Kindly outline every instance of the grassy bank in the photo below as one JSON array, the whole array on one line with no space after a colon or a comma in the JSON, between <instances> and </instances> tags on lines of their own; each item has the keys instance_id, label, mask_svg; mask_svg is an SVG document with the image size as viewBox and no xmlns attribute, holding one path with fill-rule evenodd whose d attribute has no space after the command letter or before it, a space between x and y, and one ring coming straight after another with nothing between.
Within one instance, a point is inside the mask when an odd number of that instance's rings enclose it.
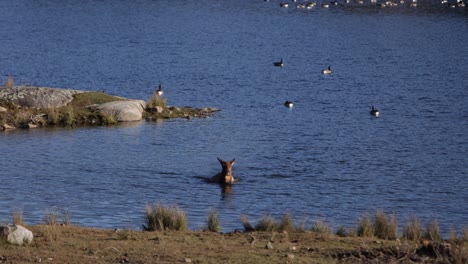
<instances>
[{"instance_id":1,"label":"grassy bank","mask_svg":"<svg viewBox=\"0 0 468 264\"><path fill-rule=\"evenodd\" d=\"M373 216L365 215L356 221L356 227L347 229L342 227L333 232L324 219L319 219L310 225L303 220L296 224L289 214L280 219L275 219L269 215L265 215L255 223L251 223L245 215L240 217L245 230L225 233L218 232L222 224L215 210L211 210L207 218L206 227L201 230L190 231L187 227L188 218L184 212L174 205L168 206L157 203L146 207L144 231L130 230L110 230L70 226L70 212L66 210L62 211L52 210L45 216L43 225L25 226L34 232L34 241L31 245L15 246L0 240L0 262L11 263L51 262L66 263L208 263L353 263L359 262L368 263L468 263L468 229L464 229L461 233L452 232L449 239L443 240L438 232L437 222L431 220L424 228L416 217L405 224L401 237L399 236L396 216L387 214L379 210ZM22 211L15 210L11 219L18 224L22 224Z\"/></svg>"}]
</instances>

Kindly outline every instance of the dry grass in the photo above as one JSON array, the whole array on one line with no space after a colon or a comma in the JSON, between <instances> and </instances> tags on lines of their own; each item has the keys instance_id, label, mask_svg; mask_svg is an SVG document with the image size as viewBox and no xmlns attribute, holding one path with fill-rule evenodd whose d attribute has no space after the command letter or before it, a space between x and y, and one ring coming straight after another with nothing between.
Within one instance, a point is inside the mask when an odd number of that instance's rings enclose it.
<instances>
[{"instance_id":1,"label":"dry grass","mask_svg":"<svg viewBox=\"0 0 468 264\"><path fill-rule=\"evenodd\" d=\"M24 225L23 220L23 211L20 209L14 209L12 215L12 220L13 224L18 225Z\"/></svg>"},{"instance_id":2,"label":"dry grass","mask_svg":"<svg viewBox=\"0 0 468 264\"><path fill-rule=\"evenodd\" d=\"M157 90L155 90L152 95L147 102L147 109L151 111L157 108L158 106L163 108L164 110L167 106L167 99L163 98L162 98L158 95Z\"/></svg>"},{"instance_id":3,"label":"dry grass","mask_svg":"<svg viewBox=\"0 0 468 264\"><path fill-rule=\"evenodd\" d=\"M365 214L359 219L358 220L357 229L356 231L358 236L363 237L373 237L374 235L374 228L373 226L371 217L367 214Z\"/></svg>"},{"instance_id":4,"label":"dry grass","mask_svg":"<svg viewBox=\"0 0 468 264\"><path fill-rule=\"evenodd\" d=\"M373 224L374 234L377 237L383 239L396 239L398 234L397 235L398 227L398 223L395 215L391 215L387 216L382 210L378 210L375 215Z\"/></svg>"},{"instance_id":5,"label":"dry grass","mask_svg":"<svg viewBox=\"0 0 468 264\"><path fill-rule=\"evenodd\" d=\"M339 228L338 226L336 233L335 231L335 235L339 236L340 237L346 237L350 235L346 227L342 226L340 226Z\"/></svg>"},{"instance_id":6,"label":"dry grass","mask_svg":"<svg viewBox=\"0 0 468 264\"><path fill-rule=\"evenodd\" d=\"M159 203L153 205L148 205L146 209L146 225L143 225L144 230L149 231L160 231L169 230L184 231L188 229L188 225L187 220L185 213L181 210L175 205L169 206L165 206Z\"/></svg>"},{"instance_id":7,"label":"dry grass","mask_svg":"<svg viewBox=\"0 0 468 264\"><path fill-rule=\"evenodd\" d=\"M255 226L255 230L258 231L270 231L268 232L275 231L279 231L279 225L273 217L269 214L264 214L266 215L263 215Z\"/></svg>"},{"instance_id":8,"label":"dry grass","mask_svg":"<svg viewBox=\"0 0 468 264\"><path fill-rule=\"evenodd\" d=\"M317 233L321 234L325 234L327 235L332 233L330 226L326 223L325 219L321 218L315 221L311 228L311 231Z\"/></svg>"},{"instance_id":9,"label":"dry grass","mask_svg":"<svg viewBox=\"0 0 468 264\"><path fill-rule=\"evenodd\" d=\"M250 231L273 232L285 232L289 233L294 232L305 232L305 218L299 225L295 225L292 216L288 213L283 216L279 221L274 218L269 214L264 214L254 226L250 223L246 215L241 215L241 221L244 227L244 231Z\"/></svg>"},{"instance_id":10,"label":"dry grass","mask_svg":"<svg viewBox=\"0 0 468 264\"><path fill-rule=\"evenodd\" d=\"M254 231L254 228L250 223L247 216L242 214L240 218L243 225L244 229L246 232L253 231Z\"/></svg>"},{"instance_id":11,"label":"dry grass","mask_svg":"<svg viewBox=\"0 0 468 264\"><path fill-rule=\"evenodd\" d=\"M404 238L408 240L413 241L417 240L421 238L421 224L419 219L415 217L412 217L409 221L404 228L403 234L403 238Z\"/></svg>"},{"instance_id":12,"label":"dry grass","mask_svg":"<svg viewBox=\"0 0 468 264\"><path fill-rule=\"evenodd\" d=\"M11 88L13 88L15 84L14 81L13 77L11 76L9 76L5 82L4 87L8 89Z\"/></svg>"},{"instance_id":13,"label":"dry grass","mask_svg":"<svg viewBox=\"0 0 468 264\"><path fill-rule=\"evenodd\" d=\"M359 219L360 237L349 236L343 226L343 236L333 236L331 230L323 219L316 220L311 232L295 229L292 217L288 213L278 221L268 214L264 215L253 228L245 215L241 216L245 229L252 232L221 233L215 229L220 227L217 212L212 208L208 217L208 230L213 232L188 231L186 215L176 206L166 206L159 203L147 207L145 230L157 230L161 232L146 232L131 230L120 230L116 231L91 229L58 224L60 219L69 224L70 214L68 210L50 209L44 218L46 225L26 226L35 233L33 243L22 248L4 243L0 243L0 262L11 263L26 263L48 261L59 263L170 263L184 262L205 263L365 263L412 263L417 262L444 263L468 263L468 245L461 239L450 239L445 243L434 241L439 228L435 219L427 225L427 232L431 231L431 242L409 241L403 243L393 239L387 234L384 242L376 243L374 230L381 230L393 235L395 229L387 227L396 225L392 215L388 216L381 211L376 212L375 218L365 215ZM419 226L419 220L413 218L407 225L412 235ZM468 229L463 228L463 239L466 239ZM272 245L273 249L266 247L267 243Z\"/></svg>"},{"instance_id":14,"label":"dry grass","mask_svg":"<svg viewBox=\"0 0 468 264\"><path fill-rule=\"evenodd\" d=\"M47 211L49 212L44 216L44 222L48 225L56 225L60 224L60 220L61 216L59 211L53 208L51 208Z\"/></svg>"},{"instance_id":15,"label":"dry grass","mask_svg":"<svg viewBox=\"0 0 468 264\"><path fill-rule=\"evenodd\" d=\"M377 210L373 218L367 214L363 215L358 221L356 232L357 236L364 237L377 237L381 239L388 239L390 240L398 238L398 222L395 214L387 215L381 210Z\"/></svg>"},{"instance_id":16,"label":"dry grass","mask_svg":"<svg viewBox=\"0 0 468 264\"><path fill-rule=\"evenodd\" d=\"M289 214L284 215L281 220L279 224L279 230L284 231L289 233L294 232L297 230L294 224L293 218L292 218L291 214L287 213Z\"/></svg>"},{"instance_id":17,"label":"dry grass","mask_svg":"<svg viewBox=\"0 0 468 264\"><path fill-rule=\"evenodd\" d=\"M441 241L442 239L438 222L436 219L433 219L427 224L426 229L422 237L429 240L436 241Z\"/></svg>"},{"instance_id":18,"label":"dry grass","mask_svg":"<svg viewBox=\"0 0 468 264\"><path fill-rule=\"evenodd\" d=\"M34 234L33 244L21 247L0 243L0 252L1 261L7 263L130 263L293 263L412 263L425 261L427 263L463 263L467 260L467 246L463 246L458 252L457 259L448 254L440 256L439 262L434 257L423 252L419 255L415 253L415 249L423 248L421 244L409 244L396 241L387 241L381 244L376 243L374 238L325 236L310 232L288 233L289 234L267 232L227 233L174 231L156 232L146 232L131 230L116 232L109 230L56 225L52 234L50 226L27 226ZM264 246L269 242L273 245L273 249L268 249Z\"/></svg>"},{"instance_id":19,"label":"dry grass","mask_svg":"<svg viewBox=\"0 0 468 264\"><path fill-rule=\"evenodd\" d=\"M210 211L207 222L207 225L206 230L212 232L220 232L221 230L221 226L219 218L219 216L216 210L212 208Z\"/></svg>"}]
</instances>

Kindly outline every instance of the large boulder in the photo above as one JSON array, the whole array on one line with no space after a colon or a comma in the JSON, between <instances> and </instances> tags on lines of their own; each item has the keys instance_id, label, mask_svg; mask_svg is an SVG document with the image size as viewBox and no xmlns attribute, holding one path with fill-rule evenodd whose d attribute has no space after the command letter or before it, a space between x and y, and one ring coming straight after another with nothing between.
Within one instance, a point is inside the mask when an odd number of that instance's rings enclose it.
<instances>
[{"instance_id":1,"label":"large boulder","mask_svg":"<svg viewBox=\"0 0 468 264\"><path fill-rule=\"evenodd\" d=\"M3 225L5 226L0 226L0 237L5 238L8 242L12 244L21 245L24 243L30 244L32 242L33 238L33 234L31 231L20 225Z\"/></svg>"},{"instance_id":2,"label":"large boulder","mask_svg":"<svg viewBox=\"0 0 468 264\"><path fill-rule=\"evenodd\" d=\"M34 108L55 108L67 105L69 103L73 100L73 95L85 92L78 90L63 89L57 88L37 87L25 86L14 86L16 87L0 89L0 99L8 102L14 105L19 107Z\"/></svg>"},{"instance_id":3,"label":"large boulder","mask_svg":"<svg viewBox=\"0 0 468 264\"><path fill-rule=\"evenodd\" d=\"M115 101L102 104L95 107L101 112L105 114L110 115L117 121L121 122L132 121L138 121L142 119L144 109L146 108L146 103L142 100L128 100L124 101Z\"/></svg>"}]
</instances>

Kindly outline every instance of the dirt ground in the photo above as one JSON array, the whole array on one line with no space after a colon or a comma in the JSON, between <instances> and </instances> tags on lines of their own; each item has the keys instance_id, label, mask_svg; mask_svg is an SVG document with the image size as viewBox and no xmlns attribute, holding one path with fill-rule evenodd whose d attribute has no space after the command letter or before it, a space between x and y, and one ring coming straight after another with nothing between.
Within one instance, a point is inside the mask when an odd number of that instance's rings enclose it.
<instances>
[{"instance_id":1,"label":"dirt ground","mask_svg":"<svg viewBox=\"0 0 468 264\"><path fill-rule=\"evenodd\" d=\"M25 226L34 233L34 241L29 245L11 245L4 241L0 241L0 263L358 263L468 263L468 246L461 243L418 241L380 240L375 238L343 237L306 232L300 233L250 232L215 233L198 231L178 232L174 231L160 232L150 232L131 230L110 230L64 226L37 225Z\"/></svg>"}]
</instances>

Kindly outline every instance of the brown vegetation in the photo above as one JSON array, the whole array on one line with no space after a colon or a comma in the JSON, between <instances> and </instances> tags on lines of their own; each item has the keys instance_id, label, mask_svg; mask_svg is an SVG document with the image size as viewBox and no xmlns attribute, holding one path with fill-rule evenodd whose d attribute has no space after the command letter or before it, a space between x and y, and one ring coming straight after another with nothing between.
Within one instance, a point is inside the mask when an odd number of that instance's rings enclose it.
<instances>
[{"instance_id":1,"label":"brown vegetation","mask_svg":"<svg viewBox=\"0 0 468 264\"><path fill-rule=\"evenodd\" d=\"M109 230L56 225L26 226L34 233L35 237L31 245L23 246L16 246L0 242L0 263L35 263L40 262L69 263L227 263L358 263L465 263L468 259L467 246L461 242L453 243L386 240L376 240L372 238L354 237L341 237L311 232L284 232L268 231L219 233L198 231L159 231L151 232L128 230Z\"/></svg>"},{"instance_id":2,"label":"brown vegetation","mask_svg":"<svg viewBox=\"0 0 468 264\"><path fill-rule=\"evenodd\" d=\"M388 216L379 210L373 219L367 215L358 222L379 232L364 236L358 231L352 231L357 235L350 235L341 227L334 236L324 219L317 220L308 231L304 229L305 221L295 227L291 214L287 214L278 221L268 214L264 215L253 228L244 214L241 218L246 232L219 233L221 226L216 210L211 209L207 223L207 228L203 231L188 231L186 214L176 206L167 206L158 203L147 206L145 231L125 230L111 230L76 227L68 225L70 214L67 209L60 213L52 208L44 218L46 225L29 226L35 237L32 244L24 246L8 245L4 240L0 240L0 263L25 263L38 262L75 263L175 263L179 262L194 263L351 263L359 262L368 263L468 263L468 244L465 227L459 237L454 230L448 242L423 239L389 239L388 234L396 234L396 217L392 215ZM439 236L437 221L430 221L426 232L433 232L431 236ZM419 228L419 220L413 217L408 226L414 231ZM22 210L13 210L13 220L22 219ZM387 234L381 239L376 238L383 233ZM58 223L61 216L63 223ZM358 230L364 227L357 225Z\"/></svg>"}]
</instances>

